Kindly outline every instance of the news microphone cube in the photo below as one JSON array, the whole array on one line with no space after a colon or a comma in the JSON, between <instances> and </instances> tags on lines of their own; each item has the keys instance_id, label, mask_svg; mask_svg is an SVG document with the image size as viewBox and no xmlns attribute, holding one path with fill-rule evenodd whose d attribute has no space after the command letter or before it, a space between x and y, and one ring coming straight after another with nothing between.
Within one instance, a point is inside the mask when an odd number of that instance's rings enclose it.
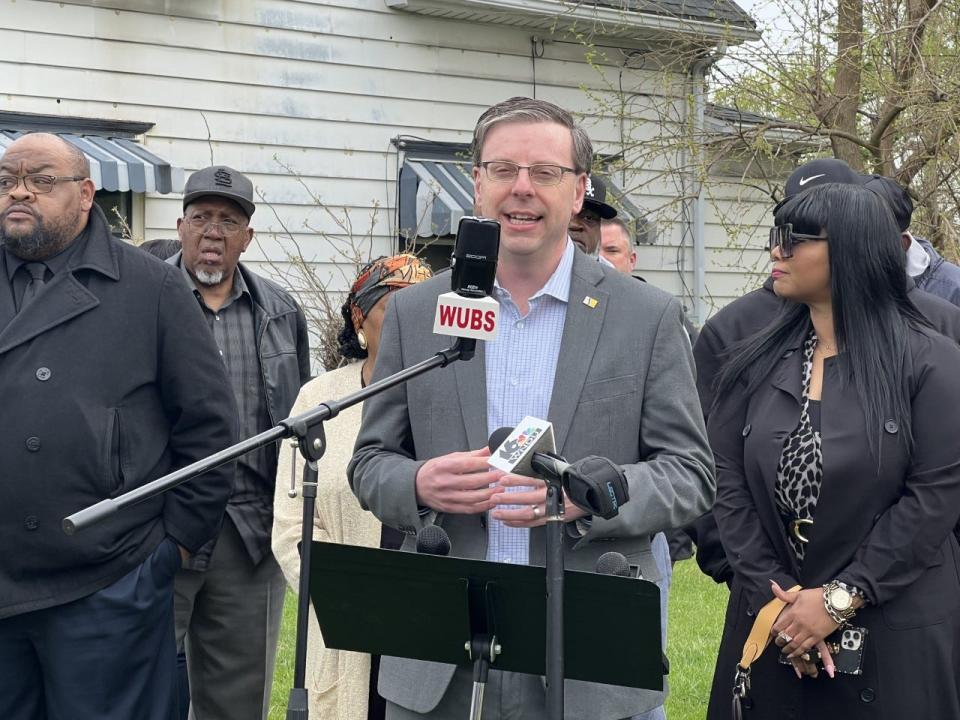
<instances>
[{"instance_id":1,"label":"news microphone cube","mask_svg":"<svg viewBox=\"0 0 960 720\"><path fill-rule=\"evenodd\" d=\"M556 452L552 423L528 415L519 423L498 448L492 450L488 463L490 467L511 473L533 477L537 474L532 470L531 463L534 452Z\"/></svg>"}]
</instances>

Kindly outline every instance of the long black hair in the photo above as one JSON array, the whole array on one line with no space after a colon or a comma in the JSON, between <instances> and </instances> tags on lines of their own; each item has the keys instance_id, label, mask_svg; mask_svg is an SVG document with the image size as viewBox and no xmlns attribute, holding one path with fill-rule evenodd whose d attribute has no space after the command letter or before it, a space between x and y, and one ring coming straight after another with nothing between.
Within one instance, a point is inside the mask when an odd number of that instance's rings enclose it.
<instances>
[{"instance_id":1,"label":"long black hair","mask_svg":"<svg viewBox=\"0 0 960 720\"><path fill-rule=\"evenodd\" d=\"M900 233L889 206L869 189L847 184L821 184L793 197L775 212L776 225L791 223L797 232L815 234L825 231L827 235L834 332L842 364L841 380L852 383L862 401L872 449L879 450L880 429L886 418L898 418L904 440L910 444L910 407L903 381L909 327L930 327L907 295L905 261ZM795 346L812 328L807 306L788 302L779 316L768 327L734 347L719 376L715 403L731 393L752 394L777 364L787 349Z\"/></svg>"}]
</instances>

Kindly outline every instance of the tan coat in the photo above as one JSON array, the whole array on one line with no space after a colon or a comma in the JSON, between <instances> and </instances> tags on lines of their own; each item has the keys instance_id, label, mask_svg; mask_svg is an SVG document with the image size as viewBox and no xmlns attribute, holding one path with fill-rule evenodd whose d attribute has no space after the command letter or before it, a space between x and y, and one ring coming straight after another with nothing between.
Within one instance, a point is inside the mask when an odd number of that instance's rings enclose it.
<instances>
[{"instance_id":1,"label":"tan coat","mask_svg":"<svg viewBox=\"0 0 960 720\"><path fill-rule=\"evenodd\" d=\"M362 405L356 405L326 424L327 452L318 464L319 485L314 522L314 540L372 547L379 547L381 525L373 515L361 509L346 480L346 470L360 426ZM306 684L308 689L310 718L314 720L366 720L370 669L370 655L325 648L312 607L309 627ZM296 498L290 499L292 450L286 442L280 452L274 506L273 551L291 588L298 589L300 556L297 547L301 535L302 501L299 492ZM298 414L326 400L337 399L360 389L360 361L321 375L302 387L291 413ZM296 474L298 489L302 481L303 460L296 452Z\"/></svg>"}]
</instances>

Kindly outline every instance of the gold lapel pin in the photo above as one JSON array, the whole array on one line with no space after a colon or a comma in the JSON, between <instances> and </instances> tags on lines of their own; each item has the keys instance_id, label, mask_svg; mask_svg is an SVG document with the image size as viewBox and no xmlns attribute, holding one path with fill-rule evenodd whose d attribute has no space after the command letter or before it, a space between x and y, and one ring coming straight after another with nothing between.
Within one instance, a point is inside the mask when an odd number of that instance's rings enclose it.
<instances>
[{"instance_id":1,"label":"gold lapel pin","mask_svg":"<svg viewBox=\"0 0 960 720\"><path fill-rule=\"evenodd\" d=\"M596 308L598 304L598 300L589 296L584 296L582 303L591 309Z\"/></svg>"}]
</instances>

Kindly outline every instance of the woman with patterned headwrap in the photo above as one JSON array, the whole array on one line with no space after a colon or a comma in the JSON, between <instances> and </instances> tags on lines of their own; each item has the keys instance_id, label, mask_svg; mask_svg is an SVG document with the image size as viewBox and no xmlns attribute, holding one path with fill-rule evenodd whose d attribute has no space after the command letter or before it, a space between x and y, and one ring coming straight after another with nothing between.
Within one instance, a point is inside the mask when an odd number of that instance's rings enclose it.
<instances>
[{"instance_id":1,"label":"woman with patterned headwrap","mask_svg":"<svg viewBox=\"0 0 960 720\"><path fill-rule=\"evenodd\" d=\"M377 353L383 316L389 295L394 291L431 277L431 270L414 255L403 254L390 257L381 257L362 268L342 309L344 325L338 337L341 353L348 364L321 375L303 386L290 414L300 414L326 400L342 398L369 383ZM360 425L362 404L345 410L326 425L328 445L324 456L318 463L318 486L314 524L314 540L372 547L391 545L395 531L382 526L372 514L361 509L347 482L346 470ZM364 720L383 717L382 701L371 686L371 655L325 648L312 607L308 638L307 679L310 717L315 720ZM283 447L280 454L274 504L273 551L291 588L296 592L299 581L299 554L297 545L301 538L302 508L300 491L293 500L288 495L291 482L291 472L295 472L298 486L302 483L303 460L298 451L294 457L289 447Z\"/></svg>"}]
</instances>

